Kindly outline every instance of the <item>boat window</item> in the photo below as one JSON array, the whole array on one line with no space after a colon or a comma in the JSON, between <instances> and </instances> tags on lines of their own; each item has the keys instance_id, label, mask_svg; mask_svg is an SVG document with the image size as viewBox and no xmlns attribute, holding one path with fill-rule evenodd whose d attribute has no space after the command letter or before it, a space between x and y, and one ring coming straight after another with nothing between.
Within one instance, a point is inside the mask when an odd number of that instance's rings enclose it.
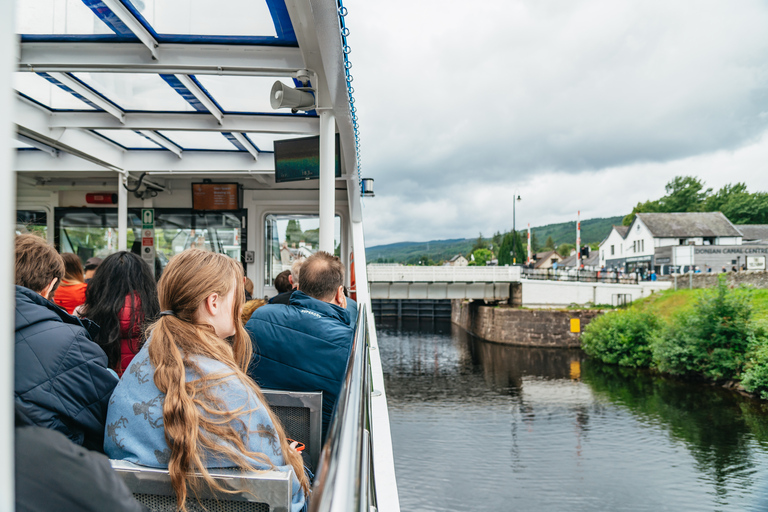
<instances>
[{"instance_id":1,"label":"boat window","mask_svg":"<svg viewBox=\"0 0 768 512\"><path fill-rule=\"evenodd\" d=\"M214 150L237 151L239 149L220 132L198 131L186 131L165 130L157 132L177 144L185 150L192 150L196 149L203 150Z\"/></svg>"},{"instance_id":2,"label":"boat window","mask_svg":"<svg viewBox=\"0 0 768 512\"><path fill-rule=\"evenodd\" d=\"M200 75L195 77L200 83L217 102L225 112L274 112L270 105L270 91L275 81L275 77L251 77L229 76ZM294 88L292 80L283 78L282 82Z\"/></svg>"},{"instance_id":3,"label":"boat window","mask_svg":"<svg viewBox=\"0 0 768 512\"><path fill-rule=\"evenodd\" d=\"M131 4L159 34L192 35L262 36L276 37L276 30L267 2L259 2L251 0L228 0L224 2L213 2L207 0L131 0Z\"/></svg>"},{"instance_id":4,"label":"boat window","mask_svg":"<svg viewBox=\"0 0 768 512\"><path fill-rule=\"evenodd\" d=\"M16 231L17 235L30 233L35 234L47 239L47 213L43 211L25 210L17 210Z\"/></svg>"},{"instance_id":5,"label":"boat window","mask_svg":"<svg viewBox=\"0 0 768 512\"><path fill-rule=\"evenodd\" d=\"M194 112L195 108L178 93L159 74L119 73L88 73L78 72L73 75L122 109L128 111L183 111Z\"/></svg>"},{"instance_id":6,"label":"boat window","mask_svg":"<svg viewBox=\"0 0 768 512\"><path fill-rule=\"evenodd\" d=\"M65 34L78 35L113 34L115 33L90 10L82 0L37 0L33 1L16 2L16 32L22 34Z\"/></svg>"},{"instance_id":7,"label":"boat window","mask_svg":"<svg viewBox=\"0 0 768 512\"><path fill-rule=\"evenodd\" d=\"M14 89L17 91L52 110L95 110L94 107L67 91L52 83L44 77L38 74L30 72L16 72L14 75Z\"/></svg>"},{"instance_id":8,"label":"boat window","mask_svg":"<svg viewBox=\"0 0 768 512\"><path fill-rule=\"evenodd\" d=\"M271 214L266 216L264 234L265 232L265 263L264 284L271 287L275 277L284 270L290 270L292 263L299 257L305 258L317 252L319 240L319 216L302 214ZM334 239L335 255L340 257L341 229L341 219L337 214L334 224Z\"/></svg>"},{"instance_id":9,"label":"boat window","mask_svg":"<svg viewBox=\"0 0 768 512\"><path fill-rule=\"evenodd\" d=\"M155 209L155 221L154 242L156 250L155 272L164 268L172 256L190 248L194 248L221 253L241 261L246 241L243 223L246 214L245 210L226 212L196 212L189 209ZM71 252L76 254L84 261L93 256L104 257L117 251L117 210L113 208L55 208L55 243L60 252ZM140 221L141 209L130 208L128 214L127 248L140 255L142 225Z\"/></svg>"},{"instance_id":10,"label":"boat window","mask_svg":"<svg viewBox=\"0 0 768 512\"><path fill-rule=\"evenodd\" d=\"M277 140L293 139L294 138L307 137L307 134L277 134L255 133L249 133L248 136L252 143L262 152L274 152L274 141Z\"/></svg>"},{"instance_id":11,"label":"boat window","mask_svg":"<svg viewBox=\"0 0 768 512\"><path fill-rule=\"evenodd\" d=\"M99 135L126 148L135 149L163 149L160 145L155 142L132 130L108 129L110 130L93 130Z\"/></svg>"}]
</instances>

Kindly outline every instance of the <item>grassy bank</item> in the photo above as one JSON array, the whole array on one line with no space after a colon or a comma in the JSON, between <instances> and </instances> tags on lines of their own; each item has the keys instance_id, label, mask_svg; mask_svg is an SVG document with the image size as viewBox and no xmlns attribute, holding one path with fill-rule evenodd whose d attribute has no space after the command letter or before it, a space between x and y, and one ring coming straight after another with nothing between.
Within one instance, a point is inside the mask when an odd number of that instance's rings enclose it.
<instances>
[{"instance_id":1,"label":"grassy bank","mask_svg":"<svg viewBox=\"0 0 768 512\"><path fill-rule=\"evenodd\" d=\"M722 280L715 289L666 291L637 302L625 310L611 311L590 323L582 336L582 347L587 354L606 363L629 367L642 367L685 378L704 379L717 382L736 381L746 390L768 400L768 291L743 288L730 289Z\"/></svg>"}]
</instances>

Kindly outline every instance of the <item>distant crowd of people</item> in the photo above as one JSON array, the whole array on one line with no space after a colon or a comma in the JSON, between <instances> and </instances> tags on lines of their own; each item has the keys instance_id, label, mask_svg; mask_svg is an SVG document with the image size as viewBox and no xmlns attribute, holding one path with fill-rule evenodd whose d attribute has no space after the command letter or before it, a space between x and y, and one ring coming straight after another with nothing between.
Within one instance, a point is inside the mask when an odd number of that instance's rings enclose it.
<instances>
[{"instance_id":1,"label":"distant crowd of people","mask_svg":"<svg viewBox=\"0 0 768 512\"><path fill-rule=\"evenodd\" d=\"M253 283L244 276L242 264L224 255L190 248L171 259L157 284L147 263L132 252L122 251L82 263L77 254L60 253L36 235L19 235L15 244L16 315L15 331L16 502L18 510L142 510L118 476L112 472L107 457L156 468L168 468L180 507L188 499L188 477L195 471L207 478L209 467L293 470L292 512L307 508L312 474L305 468L296 443L286 438L284 430L262 395L261 388L323 392L323 440L335 407L354 337L358 306L345 295L343 263L336 257L320 251L274 279L279 294L268 301L253 298Z\"/></svg>"}]
</instances>

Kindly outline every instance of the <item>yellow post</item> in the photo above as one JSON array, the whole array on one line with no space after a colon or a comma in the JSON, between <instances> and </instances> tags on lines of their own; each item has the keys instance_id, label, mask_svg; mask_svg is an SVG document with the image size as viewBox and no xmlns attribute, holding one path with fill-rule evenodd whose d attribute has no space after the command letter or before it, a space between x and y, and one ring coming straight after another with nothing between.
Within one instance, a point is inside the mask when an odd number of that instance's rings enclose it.
<instances>
[{"instance_id":1,"label":"yellow post","mask_svg":"<svg viewBox=\"0 0 768 512\"><path fill-rule=\"evenodd\" d=\"M578 318L573 318L571 319L570 320L570 329L571 333L580 333L580 319Z\"/></svg>"}]
</instances>

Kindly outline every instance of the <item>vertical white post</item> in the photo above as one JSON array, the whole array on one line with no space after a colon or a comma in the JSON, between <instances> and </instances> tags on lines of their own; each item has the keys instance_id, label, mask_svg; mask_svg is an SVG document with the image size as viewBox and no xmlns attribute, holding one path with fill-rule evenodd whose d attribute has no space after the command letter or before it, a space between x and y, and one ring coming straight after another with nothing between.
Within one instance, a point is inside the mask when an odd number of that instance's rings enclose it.
<instances>
[{"instance_id":1,"label":"vertical white post","mask_svg":"<svg viewBox=\"0 0 768 512\"><path fill-rule=\"evenodd\" d=\"M576 253L577 259L576 258L577 267L576 265L577 271L581 268L581 248L580 225L580 211L577 211L577 230Z\"/></svg>"},{"instance_id":2,"label":"vertical white post","mask_svg":"<svg viewBox=\"0 0 768 512\"><path fill-rule=\"evenodd\" d=\"M14 312L15 294L13 284L15 280L14 264L15 260L14 248L15 222L10 220L16 217L16 175L13 163L14 151L11 144L14 128L11 120L15 117L10 114L13 108L12 72L15 66L18 50L14 24L14 2L3 2L4 14L0 23L0 76L3 87L0 87L0 112L4 113L0 127L0 172L3 185L0 189L0 210L5 221L0 223L0 242L6 249L0 254L0 305L0 355L0 451L3 455L0 459L0 510L14 511L14 400L12 391L14 387Z\"/></svg>"},{"instance_id":3,"label":"vertical white post","mask_svg":"<svg viewBox=\"0 0 768 512\"><path fill-rule=\"evenodd\" d=\"M319 175L319 250L334 254L334 242L335 187L335 118L331 110L320 110L320 128L319 138L320 142Z\"/></svg>"},{"instance_id":4,"label":"vertical white post","mask_svg":"<svg viewBox=\"0 0 768 512\"><path fill-rule=\"evenodd\" d=\"M117 251L122 251L127 250L127 238L128 204L128 193L125 187L127 183L127 177L121 173L118 178L118 235Z\"/></svg>"},{"instance_id":5,"label":"vertical white post","mask_svg":"<svg viewBox=\"0 0 768 512\"><path fill-rule=\"evenodd\" d=\"M527 255L527 264L530 264L532 258L531 233L530 222L528 225L528 234Z\"/></svg>"}]
</instances>

